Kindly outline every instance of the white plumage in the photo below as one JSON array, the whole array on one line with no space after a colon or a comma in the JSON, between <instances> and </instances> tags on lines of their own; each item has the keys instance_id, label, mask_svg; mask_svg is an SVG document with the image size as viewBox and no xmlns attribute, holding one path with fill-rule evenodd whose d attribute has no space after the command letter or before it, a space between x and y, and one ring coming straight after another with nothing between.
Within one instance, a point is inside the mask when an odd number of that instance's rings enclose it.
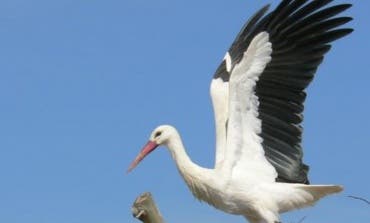
<instances>
[{"instance_id":1,"label":"white plumage","mask_svg":"<svg viewBox=\"0 0 370 223\"><path fill-rule=\"evenodd\" d=\"M252 165L250 167L256 172L253 176L252 172L246 176L235 174L228 175L223 168L217 169L207 169L194 164L188 156L185 150L179 134L174 127L168 125L164 125L156 128L150 136L150 141L154 141L156 145L163 145L167 147L176 163L178 170L188 186L190 190L196 198L230 214L241 215L247 218L251 223L274 223L279 221L279 213L281 213L311 205L323 196L334 193L340 192L342 187L334 185L311 185L274 182L273 176L259 178L261 172L266 172L260 166L256 167ZM160 136L155 136L160 132Z\"/></svg>"},{"instance_id":2,"label":"white plumage","mask_svg":"<svg viewBox=\"0 0 370 223\"><path fill-rule=\"evenodd\" d=\"M243 28L226 54L211 83L211 95L215 114L216 132L216 160L214 169L203 168L193 163L186 153L179 134L174 127L166 125L157 127L152 133L149 141L130 167L130 172L142 159L159 145L163 145L167 147L176 163L179 171L194 196L225 212L243 216L253 223L272 223L279 222L279 213L312 205L322 197L342 190L342 186L332 185L310 185L307 177L308 167L302 161L301 135L302 131L301 125L305 91L324 55L330 48L329 43L350 33L352 29L333 29L352 20L347 17L331 18L351 6L347 4L325 7L330 1L287 0L282 2L274 11L264 16L268 7L261 8Z\"/></svg>"}]
</instances>

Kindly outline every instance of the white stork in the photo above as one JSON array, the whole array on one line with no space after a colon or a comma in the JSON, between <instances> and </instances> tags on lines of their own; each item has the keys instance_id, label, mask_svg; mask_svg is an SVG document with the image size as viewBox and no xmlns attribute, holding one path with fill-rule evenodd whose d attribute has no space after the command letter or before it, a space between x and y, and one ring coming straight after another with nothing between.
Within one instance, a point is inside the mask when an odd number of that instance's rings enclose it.
<instances>
[{"instance_id":1,"label":"white stork","mask_svg":"<svg viewBox=\"0 0 370 223\"><path fill-rule=\"evenodd\" d=\"M335 17L352 6L348 4L328 5L334 0L284 0L271 12L267 13L269 6L263 7L245 24L228 51L213 78L210 89L215 114L216 132L216 159L214 169L203 168L193 163L186 153L180 135L174 127L167 125L157 127L152 133L148 142L129 168L129 172L147 155L160 145L167 147L176 163L178 169L194 196L225 212L243 216L252 223L279 223L279 213L312 205L324 196L342 191L343 187L336 185L310 185L307 174L309 167L302 162L303 153L301 143L302 134L303 106L306 96L305 90L312 80L319 65L331 47L330 43L350 33L353 29L337 28L350 21L351 17Z\"/></svg>"}]
</instances>

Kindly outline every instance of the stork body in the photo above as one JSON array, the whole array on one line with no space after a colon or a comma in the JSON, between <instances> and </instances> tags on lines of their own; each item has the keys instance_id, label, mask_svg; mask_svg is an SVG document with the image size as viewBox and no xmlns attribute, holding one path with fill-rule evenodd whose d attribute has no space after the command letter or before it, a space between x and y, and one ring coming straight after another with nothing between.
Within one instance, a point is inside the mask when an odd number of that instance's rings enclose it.
<instances>
[{"instance_id":1,"label":"stork body","mask_svg":"<svg viewBox=\"0 0 370 223\"><path fill-rule=\"evenodd\" d=\"M156 127L149 140L154 144L149 143L144 149L149 149L151 151L158 145L163 145L168 148L175 162L180 173L190 190L196 198L209 204L222 211L232 214L245 216L251 223L272 223L279 222L279 213L285 212L314 204L317 200L326 195L342 191L342 186L332 185L310 185L295 183L285 183L275 182L274 177L268 181L260 178L258 172L245 177L241 177L236 174L230 175L223 167L211 169L204 168L192 162L186 152L179 134L174 127L167 125Z\"/></svg>"},{"instance_id":2,"label":"stork body","mask_svg":"<svg viewBox=\"0 0 370 223\"><path fill-rule=\"evenodd\" d=\"M318 66L322 61L325 53L329 51L331 42L352 32L352 29L340 29L336 27L351 21L348 17L332 18L352 5L346 4L325 7L333 0L283 0L276 9L266 15L268 6L261 9L247 22L226 54L211 83L211 95L215 114L216 132L216 160L214 169L203 168L193 163L186 153L180 135L174 127L166 125L157 127L152 133L148 143L130 166L129 171L133 169L144 157L160 145L166 145L175 161L179 171L194 196L225 212L243 216L253 223L272 223L279 222L279 213L312 205L322 197L342 190L342 186L332 185L310 185L307 174L309 167L302 162L303 152L301 145L303 113L303 105L306 95L305 90L313 78Z\"/></svg>"}]
</instances>

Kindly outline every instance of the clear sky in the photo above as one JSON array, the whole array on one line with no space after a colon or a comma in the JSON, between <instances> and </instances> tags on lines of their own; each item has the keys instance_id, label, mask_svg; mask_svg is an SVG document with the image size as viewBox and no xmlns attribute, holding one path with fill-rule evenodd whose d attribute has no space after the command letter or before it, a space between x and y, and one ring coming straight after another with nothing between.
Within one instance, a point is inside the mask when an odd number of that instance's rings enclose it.
<instances>
[{"instance_id":1,"label":"clear sky","mask_svg":"<svg viewBox=\"0 0 370 223\"><path fill-rule=\"evenodd\" d=\"M130 208L136 196L145 191L151 191L168 223L205 223L245 222L243 218L225 214L195 200L180 177L168 152L162 148L153 153L128 176L125 170L144 144L153 128L160 124L171 124L177 127L194 162L210 168L214 160L214 131L213 116L209 94L209 82L221 59L245 20L256 10L270 2L275 6L279 1L273 0L252 1L242 0L182 0L125 0L86 1L76 0L51 1L47 0L0 0L0 218L1 223L110 223L137 222L131 217ZM348 25L356 30L352 35L335 43L309 89L305 112L304 133L305 162L311 165L310 178L312 183L342 183L346 189L342 194L326 198L313 208L284 215L284 223L297 222L306 215L305 222L326 223L370 222L370 208L362 202L349 199L347 194L370 198L370 120L369 60L370 44L369 16L370 1L338 0L334 2L349 2L355 5L346 14L356 19Z\"/></svg>"}]
</instances>

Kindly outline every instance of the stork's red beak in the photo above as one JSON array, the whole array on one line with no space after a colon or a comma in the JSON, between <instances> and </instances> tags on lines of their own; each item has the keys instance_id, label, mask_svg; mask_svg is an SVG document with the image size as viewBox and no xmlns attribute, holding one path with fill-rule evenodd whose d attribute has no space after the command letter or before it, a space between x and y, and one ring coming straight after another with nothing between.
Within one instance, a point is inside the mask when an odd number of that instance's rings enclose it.
<instances>
[{"instance_id":1,"label":"stork's red beak","mask_svg":"<svg viewBox=\"0 0 370 223\"><path fill-rule=\"evenodd\" d=\"M150 153L158 147L158 144L152 141L148 141L148 142L143 148L136 158L135 159L131 164L128 169L127 172L128 173L134 169L140 162L142 160Z\"/></svg>"}]
</instances>

